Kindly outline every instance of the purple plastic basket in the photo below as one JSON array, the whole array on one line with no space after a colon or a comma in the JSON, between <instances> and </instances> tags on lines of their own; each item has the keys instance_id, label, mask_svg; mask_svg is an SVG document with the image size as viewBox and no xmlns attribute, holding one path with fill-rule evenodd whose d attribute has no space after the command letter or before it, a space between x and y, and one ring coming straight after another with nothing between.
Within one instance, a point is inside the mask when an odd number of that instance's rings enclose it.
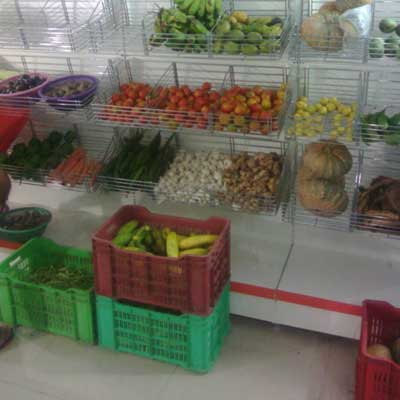
<instances>
[{"instance_id":1,"label":"purple plastic basket","mask_svg":"<svg viewBox=\"0 0 400 400\"><path fill-rule=\"evenodd\" d=\"M93 99L95 95L99 85L99 81L96 77L88 75L71 75L59 78L47 83L46 85L41 88L39 92L39 96L43 99L50 105L55 108L62 111L69 111L84 107L88 105ZM69 82L70 81L89 81L93 85L85 91L77 95L68 96L62 97L52 97L45 95L50 89L63 83Z\"/></svg>"},{"instance_id":2,"label":"purple plastic basket","mask_svg":"<svg viewBox=\"0 0 400 400\"><path fill-rule=\"evenodd\" d=\"M31 89L10 94L0 94L0 101L9 105L14 106L27 106L39 101L38 92L47 84L49 80L49 76L44 73L28 73L24 74L19 74L1 81L0 84L0 88L7 86L8 82L15 81L24 75L35 76L45 79L43 83Z\"/></svg>"}]
</instances>

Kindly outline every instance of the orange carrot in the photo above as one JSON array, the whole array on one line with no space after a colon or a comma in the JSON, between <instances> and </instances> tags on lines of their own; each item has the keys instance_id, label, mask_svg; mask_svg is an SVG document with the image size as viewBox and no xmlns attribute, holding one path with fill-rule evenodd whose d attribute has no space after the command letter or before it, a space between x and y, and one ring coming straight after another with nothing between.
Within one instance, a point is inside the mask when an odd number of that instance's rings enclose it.
<instances>
[{"instance_id":1,"label":"orange carrot","mask_svg":"<svg viewBox=\"0 0 400 400\"><path fill-rule=\"evenodd\" d=\"M102 168L103 167L101 163L96 162L95 169L92 175L91 179L89 183L89 187L92 188L96 182L97 176L100 172Z\"/></svg>"},{"instance_id":2,"label":"orange carrot","mask_svg":"<svg viewBox=\"0 0 400 400\"><path fill-rule=\"evenodd\" d=\"M66 176L64 176L64 184L68 184L69 183L72 187L76 184L80 177L85 167L86 160L85 158L81 158L71 166Z\"/></svg>"}]
</instances>

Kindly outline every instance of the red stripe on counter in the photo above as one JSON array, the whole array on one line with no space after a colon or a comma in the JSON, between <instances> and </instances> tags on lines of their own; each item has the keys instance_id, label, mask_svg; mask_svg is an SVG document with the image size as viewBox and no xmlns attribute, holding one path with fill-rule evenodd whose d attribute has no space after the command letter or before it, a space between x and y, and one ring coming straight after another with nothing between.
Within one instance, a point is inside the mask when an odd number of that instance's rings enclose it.
<instances>
[{"instance_id":1,"label":"red stripe on counter","mask_svg":"<svg viewBox=\"0 0 400 400\"><path fill-rule=\"evenodd\" d=\"M23 245L21 244L16 242L12 242L3 240L0 240L0 248L4 248L14 250L19 248Z\"/></svg>"},{"instance_id":2,"label":"red stripe on counter","mask_svg":"<svg viewBox=\"0 0 400 400\"><path fill-rule=\"evenodd\" d=\"M246 284L238 282L231 282L231 291L238 293L258 297L269 299L273 299L284 302L320 309L350 315L361 316L362 312L362 306L345 303L302 294L272 289L254 285Z\"/></svg>"},{"instance_id":3,"label":"red stripe on counter","mask_svg":"<svg viewBox=\"0 0 400 400\"><path fill-rule=\"evenodd\" d=\"M277 300L315 308L351 315L358 316L362 316L362 306L355 305L346 303L329 300L317 297L311 296L279 290L277 290Z\"/></svg>"},{"instance_id":4,"label":"red stripe on counter","mask_svg":"<svg viewBox=\"0 0 400 400\"><path fill-rule=\"evenodd\" d=\"M231 282L231 291L243 294L270 299L274 299L276 294L274 293L277 292L273 289L268 288L254 285L246 284L238 282Z\"/></svg>"}]
</instances>

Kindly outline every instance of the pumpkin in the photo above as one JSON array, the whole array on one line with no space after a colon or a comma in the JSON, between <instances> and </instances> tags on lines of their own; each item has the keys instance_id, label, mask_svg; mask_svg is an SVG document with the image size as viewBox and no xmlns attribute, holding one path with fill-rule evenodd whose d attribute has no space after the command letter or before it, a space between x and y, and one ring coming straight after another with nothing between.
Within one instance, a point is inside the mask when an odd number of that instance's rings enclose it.
<instances>
[{"instance_id":1,"label":"pumpkin","mask_svg":"<svg viewBox=\"0 0 400 400\"><path fill-rule=\"evenodd\" d=\"M311 47L317 50L326 51L339 51L343 46L343 31L340 27L339 22L339 13L334 11L323 10L323 12L316 14L305 19L302 24L300 30L301 38Z\"/></svg>"},{"instance_id":2,"label":"pumpkin","mask_svg":"<svg viewBox=\"0 0 400 400\"><path fill-rule=\"evenodd\" d=\"M299 181L310 180L314 179L312 171L308 168L304 166L299 169L298 173L298 177ZM334 178L328 180L332 182L336 183L342 187L344 188L345 184L345 177L343 176L342 176Z\"/></svg>"},{"instance_id":3,"label":"pumpkin","mask_svg":"<svg viewBox=\"0 0 400 400\"><path fill-rule=\"evenodd\" d=\"M305 149L303 157L303 166L308 169L310 178L317 178L329 180L336 180L350 171L352 167L352 157L346 146L335 141L322 141L319 142L308 144Z\"/></svg>"},{"instance_id":4,"label":"pumpkin","mask_svg":"<svg viewBox=\"0 0 400 400\"><path fill-rule=\"evenodd\" d=\"M342 13L347 10L350 9L357 8L365 5L372 4L372 0L336 0L336 6L340 13Z\"/></svg>"},{"instance_id":5,"label":"pumpkin","mask_svg":"<svg viewBox=\"0 0 400 400\"><path fill-rule=\"evenodd\" d=\"M349 201L348 196L342 185L330 181L319 179L307 180L299 181L298 190L298 195L300 202L304 209L305 209L316 215L323 217L334 217L344 212L347 208Z\"/></svg>"}]
</instances>

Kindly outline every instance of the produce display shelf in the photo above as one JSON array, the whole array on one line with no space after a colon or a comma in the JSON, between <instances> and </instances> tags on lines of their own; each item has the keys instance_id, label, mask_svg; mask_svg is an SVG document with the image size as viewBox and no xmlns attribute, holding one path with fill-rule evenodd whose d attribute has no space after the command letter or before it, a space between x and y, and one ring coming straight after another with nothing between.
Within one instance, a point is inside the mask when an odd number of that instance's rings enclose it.
<instances>
[{"instance_id":1,"label":"produce display shelf","mask_svg":"<svg viewBox=\"0 0 400 400\"><path fill-rule=\"evenodd\" d=\"M393 239L400 239L400 219L396 212L396 203L392 204L392 197L386 196L382 201L381 196L385 196L386 192L392 183L391 178L399 180L400 175L400 163L398 151L388 148L382 148L364 152L361 167L360 175L357 182L353 212L351 216L351 229L371 232L376 236L380 236ZM363 190L369 189L373 181L376 188L375 193L365 204L361 194Z\"/></svg>"},{"instance_id":2,"label":"produce display shelf","mask_svg":"<svg viewBox=\"0 0 400 400\"><path fill-rule=\"evenodd\" d=\"M12 51L16 49L39 51L78 52L84 50L95 52L114 34L119 24L119 17L120 9L118 0L18 0L14 1L2 0L0 4L0 48Z\"/></svg>"},{"instance_id":3,"label":"produce display shelf","mask_svg":"<svg viewBox=\"0 0 400 400\"><path fill-rule=\"evenodd\" d=\"M12 148L20 143L28 143L33 137L41 141L46 138L52 132L56 131L63 134L69 130L77 133L77 138L73 143L74 147L80 147L84 149L89 159L99 162L103 161L104 156L111 145L113 137L116 133L112 130L104 128L87 125L66 124L56 120L51 121L47 118L40 121L30 120L8 151L8 155L12 153ZM87 177L81 179L77 176L70 176L71 180L76 181L74 184L66 184L59 179L55 179L52 175L50 170L40 168L11 164L6 161L1 166L7 171L12 179L15 183L58 188L83 192L88 192L92 190L93 186L91 178ZM35 156L32 153L31 157Z\"/></svg>"},{"instance_id":4,"label":"produce display shelf","mask_svg":"<svg viewBox=\"0 0 400 400\"><path fill-rule=\"evenodd\" d=\"M400 72L369 71L364 73L365 87L360 112L361 116L359 122L359 126L361 138L359 139L366 149L373 149L385 147L389 149L396 149L400 143L400 129L395 116L400 112L400 101L399 97L400 91ZM384 114L382 117L378 117L378 113Z\"/></svg>"},{"instance_id":5,"label":"produce display shelf","mask_svg":"<svg viewBox=\"0 0 400 400\"><path fill-rule=\"evenodd\" d=\"M295 139L298 143L308 143L320 140L332 139L342 142L349 147L360 147L360 129L359 125L360 115L360 106L364 88L363 74L359 71L343 68L334 68L327 66L323 68L317 67L308 67L301 65L297 71L297 82L294 86L296 90L292 93L292 100L287 117L287 127L285 134L287 140ZM309 113L310 107L320 103L323 99L327 100L334 99L347 107L354 107L354 116L349 122L344 115L339 113L336 109L331 113L326 106L323 114L317 110ZM297 101L302 101L307 106L304 110L297 107ZM337 126L337 114L341 115ZM301 112L306 112L307 115L297 115ZM338 127L344 131L339 133Z\"/></svg>"},{"instance_id":6,"label":"produce display shelf","mask_svg":"<svg viewBox=\"0 0 400 400\"><path fill-rule=\"evenodd\" d=\"M319 215L303 207L298 197L299 193L300 178L298 173L302 163L302 158L307 145L303 144L298 144L296 166L296 172L293 178L294 182L291 192L291 198L289 206L290 212L285 216L288 220L292 219L293 223L301 225L303 224L326 229L331 230L347 232L351 231L352 212L357 201L356 188L360 172L360 155L358 149L349 149L353 161L351 170L345 176L344 189L347 194L348 199L348 203L344 212L334 214L328 217Z\"/></svg>"},{"instance_id":7,"label":"produce display shelf","mask_svg":"<svg viewBox=\"0 0 400 400\"><path fill-rule=\"evenodd\" d=\"M197 135L192 136L184 135L177 138L176 147L177 151L184 149L190 153L207 152L216 152L230 157L244 153L252 155L266 153L275 153L282 156L283 165L276 193L263 196L250 193L241 197L222 187L218 191L208 189L195 183L192 188L182 187L174 189L156 182L146 182L112 177L99 174L96 180L95 190L104 192L111 191L126 193L140 193L145 194L159 204L170 203L185 203L199 206L216 207L227 210L268 215L275 215L281 206L286 207L291 176L292 160L290 152L284 143L277 141L252 140L251 142L245 139L229 139L217 137L211 137L205 140ZM110 161L121 149L123 143L115 137L104 158L104 164ZM151 134L146 134L145 141L151 141ZM168 139L169 133L163 132L164 141ZM244 205L243 200L247 200L251 205Z\"/></svg>"}]
</instances>

